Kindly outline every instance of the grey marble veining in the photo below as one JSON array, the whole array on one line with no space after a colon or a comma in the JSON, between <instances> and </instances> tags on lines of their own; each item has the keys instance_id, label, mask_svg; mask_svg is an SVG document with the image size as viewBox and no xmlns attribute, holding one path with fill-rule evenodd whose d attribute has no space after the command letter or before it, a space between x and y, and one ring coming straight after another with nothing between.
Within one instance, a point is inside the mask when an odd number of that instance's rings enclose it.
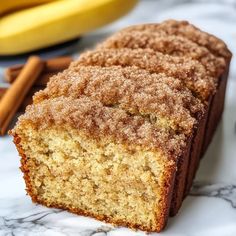
<instances>
[{"instance_id":1,"label":"grey marble veining","mask_svg":"<svg viewBox=\"0 0 236 236\"><path fill-rule=\"evenodd\" d=\"M10 202L9 199L2 199L0 202L0 210L1 214L0 219L0 236L2 232L5 232L1 235L38 235L42 234L47 235L73 235L90 236L94 235L98 236L115 234L113 233L115 232L119 234L122 228L114 227L95 220L80 216L76 216L60 209L53 209L44 207L40 205L32 204L29 197L22 196L17 198L12 198ZM211 184L199 182L195 182L191 191L190 196L211 197L221 199L227 201L234 209L236 215L236 185L218 184ZM129 233L125 231L124 234Z\"/></svg>"},{"instance_id":2,"label":"grey marble veining","mask_svg":"<svg viewBox=\"0 0 236 236\"><path fill-rule=\"evenodd\" d=\"M221 199L227 201L236 211L236 186L233 182L232 184L226 183L220 183L214 184L198 182L194 182L193 186L189 195L192 196L198 196L213 197Z\"/></svg>"}]
</instances>

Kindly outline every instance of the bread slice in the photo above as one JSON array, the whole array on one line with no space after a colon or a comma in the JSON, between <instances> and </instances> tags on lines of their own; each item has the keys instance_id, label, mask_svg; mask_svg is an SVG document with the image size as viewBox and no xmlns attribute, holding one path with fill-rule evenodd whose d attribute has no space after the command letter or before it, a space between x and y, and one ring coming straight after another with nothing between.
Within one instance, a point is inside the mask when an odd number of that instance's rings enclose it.
<instances>
[{"instance_id":1,"label":"bread slice","mask_svg":"<svg viewBox=\"0 0 236 236\"><path fill-rule=\"evenodd\" d=\"M99 102L87 97L78 99L59 97L54 99L46 100L41 103L28 107L26 114L21 117L16 127L12 133L19 152L22 157L22 168L27 187L27 191L34 201L50 207L59 207L75 213L91 216L111 223L138 228L149 231L160 231L165 224L168 213L172 185L176 168L176 161L170 153L176 152L173 147L180 149L178 141L155 128L141 116L131 116L122 109L104 106Z\"/></svg>"},{"instance_id":2,"label":"bread slice","mask_svg":"<svg viewBox=\"0 0 236 236\"><path fill-rule=\"evenodd\" d=\"M37 102L43 99L69 94L75 98L84 94L102 102L107 105L115 104L131 113L140 114L148 118L164 129L168 130L168 132L174 132L186 136L187 143L187 147L182 156L179 158L177 176L174 190L174 194L171 208L177 208L176 205L180 206L184 195L185 184L188 164L189 155L194 127L198 127L198 121L193 121L194 117L201 117L204 107L197 98L194 97L189 90L184 87L180 80L160 74L150 74L146 71L130 67L124 68L117 66L102 68L94 66L95 67L72 66L69 70L59 75L52 78L46 89L35 96L34 101ZM78 82L74 83L75 77Z\"/></svg>"},{"instance_id":3,"label":"bread slice","mask_svg":"<svg viewBox=\"0 0 236 236\"><path fill-rule=\"evenodd\" d=\"M190 91L178 80L161 74L151 74L146 71L131 67L124 68L117 66L103 68L96 66L80 67L73 67L53 77L48 84L46 89L36 94L33 105L26 112L13 132L18 148L27 160L23 165L23 171L29 170L28 191L36 202L40 202L49 206L59 206L74 211L97 217L113 223L119 223L137 227L150 231L160 231L164 226L168 215L172 189L175 183L173 178L178 166L178 162L187 148L187 141L196 122L190 114L203 110L200 101L192 96ZM150 149L145 150L144 142L149 142ZM163 182L157 181L162 175L167 177ZM147 182L141 182L137 176L144 178ZM68 201L65 192L72 197ZM78 198L77 202L73 204L76 194ZM150 188L150 195L145 191ZM146 212L146 216L141 215L141 212ZM160 169L164 172L160 175ZM78 183L84 183L81 187ZM165 190L165 194L159 192ZM156 170L153 174L152 168ZM163 199L158 198L159 194ZM145 163L149 163L147 167ZM78 187L74 187L77 183Z\"/></svg>"}]
</instances>

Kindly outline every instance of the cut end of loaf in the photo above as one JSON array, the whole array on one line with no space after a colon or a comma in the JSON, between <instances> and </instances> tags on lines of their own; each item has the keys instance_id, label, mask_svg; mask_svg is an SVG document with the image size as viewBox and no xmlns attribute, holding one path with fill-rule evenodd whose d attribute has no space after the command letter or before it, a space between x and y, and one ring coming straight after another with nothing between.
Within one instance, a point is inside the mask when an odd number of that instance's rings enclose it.
<instances>
[{"instance_id":1,"label":"cut end of loaf","mask_svg":"<svg viewBox=\"0 0 236 236\"><path fill-rule=\"evenodd\" d=\"M50 207L58 207L63 208L75 213L91 216L114 224L123 225L148 231L159 231L164 227L166 219L168 215L168 203L166 199L170 198L171 191L170 186L174 176L175 170L175 164L172 159L168 161L161 152L155 151L149 151L136 146L128 146L104 140L100 141L89 139L77 130L70 127L56 127L46 128L40 131L30 124L26 124L17 129L17 134L13 132L15 142L22 157L22 168L27 186L27 190L34 201L38 202Z\"/></svg>"}]
</instances>

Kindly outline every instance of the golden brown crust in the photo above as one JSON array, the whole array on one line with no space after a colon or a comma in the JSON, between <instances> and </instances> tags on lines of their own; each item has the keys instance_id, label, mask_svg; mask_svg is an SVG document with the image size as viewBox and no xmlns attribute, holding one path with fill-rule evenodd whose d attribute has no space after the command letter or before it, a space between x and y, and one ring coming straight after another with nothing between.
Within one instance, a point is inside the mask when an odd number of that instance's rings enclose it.
<instances>
[{"instance_id":1,"label":"golden brown crust","mask_svg":"<svg viewBox=\"0 0 236 236\"><path fill-rule=\"evenodd\" d=\"M226 69L219 79L220 83L218 85L217 92L212 97L210 102L209 100L209 106L206 112L206 114L204 118L203 123L201 121L200 127L197 132L195 139L197 139L192 143L193 148L192 153L194 156L194 152L199 155L197 155L197 157L192 160L188 169L188 176L186 185L185 190L185 196L188 194L191 188L193 180L196 174L200 161L200 160L204 155L204 153L210 143L216 129L220 121L223 112L227 80L228 79L229 63L228 63ZM172 216L176 214L177 212L176 210L172 215ZM196 149L197 145L198 146L200 147Z\"/></svg>"},{"instance_id":2,"label":"golden brown crust","mask_svg":"<svg viewBox=\"0 0 236 236\"><path fill-rule=\"evenodd\" d=\"M142 48L148 48L167 54L174 56L183 56L191 58L197 60L202 63L210 74L212 76L216 78L224 71L226 64L224 58L220 57L215 57L208 49L197 44L184 37L180 36L170 35L166 34L162 31L158 31L154 32L145 31L125 32L122 31L115 34L103 42L102 44L98 45L98 48L129 48L133 49Z\"/></svg>"},{"instance_id":3,"label":"golden brown crust","mask_svg":"<svg viewBox=\"0 0 236 236\"><path fill-rule=\"evenodd\" d=\"M184 195L185 186L186 184L187 178L186 178L188 170L188 166L191 160L191 149L192 141L194 138L190 137L186 142L187 144L185 149L182 154L178 159L177 165L177 169L176 176L174 184L174 190L172 195L172 199L170 209L170 216L177 213L178 209L181 207Z\"/></svg>"},{"instance_id":4,"label":"golden brown crust","mask_svg":"<svg viewBox=\"0 0 236 236\"><path fill-rule=\"evenodd\" d=\"M30 181L30 177L29 173L30 169L27 164L27 159L26 155L25 155L20 143L21 141L20 137L15 133L12 131L8 132L13 136L13 141L16 146L18 152L21 158L20 160L21 164L21 166L20 168L23 174L23 177L25 181L26 186L26 190L27 192L30 196L33 202L37 202L37 196L34 195L32 189L32 185Z\"/></svg>"},{"instance_id":5,"label":"golden brown crust","mask_svg":"<svg viewBox=\"0 0 236 236\"><path fill-rule=\"evenodd\" d=\"M213 96L212 103L210 107L209 115L207 123L206 130L204 137L204 142L203 146L202 155L204 154L211 141L215 131L221 118L224 108L225 95L228 77L229 70L229 66L230 64L228 63L227 67L223 74L221 75L220 79L220 83L218 84L217 93Z\"/></svg>"},{"instance_id":6,"label":"golden brown crust","mask_svg":"<svg viewBox=\"0 0 236 236\"><path fill-rule=\"evenodd\" d=\"M190 40L198 44L198 45L206 47L211 53L218 57L223 57L227 60L231 57L231 53L228 49L226 44L220 39L215 36L212 35L203 31L191 24L187 21L167 20L159 24L148 24L136 25L125 28L123 31L131 32L138 31L164 31L166 34L171 35L176 35L185 37Z\"/></svg>"},{"instance_id":7,"label":"golden brown crust","mask_svg":"<svg viewBox=\"0 0 236 236\"><path fill-rule=\"evenodd\" d=\"M203 140L205 130L206 128L207 117L209 112L209 108L208 106L204 116L199 122L199 125L197 130L194 131L194 138L192 141L191 151L191 155L189 164L187 168L188 169L187 174L186 182L185 187L185 192L184 196L186 196L186 194L189 191L197 169L201 154L201 151L204 139ZM174 215L178 212L173 211L172 214L173 215Z\"/></svg>"},{"instance_id":8,"label":"golden brown crust","mask_svg":"<svg viewBox=\"0 0 236 236\"><path fill-rule=\"evenodd\" d=\"M124 67L129 66L136 66L142 69L146 69L151 73L164 73L165 75L180 79L186 86L189 89L201 99L206 102L211 94L214 94L216 87L215 80L213 77L209 76L204 66L203 66L197 61L189 58L183 57L177 57L163 54L155 51L151 49L131 49L127 48L115 49L108 49L104 48L99 50L89 51L80 55L79 59L71 64L71 67L77 67L81 65L88 65L107 66L119 65Z\"/></svg>"}]
</instances>

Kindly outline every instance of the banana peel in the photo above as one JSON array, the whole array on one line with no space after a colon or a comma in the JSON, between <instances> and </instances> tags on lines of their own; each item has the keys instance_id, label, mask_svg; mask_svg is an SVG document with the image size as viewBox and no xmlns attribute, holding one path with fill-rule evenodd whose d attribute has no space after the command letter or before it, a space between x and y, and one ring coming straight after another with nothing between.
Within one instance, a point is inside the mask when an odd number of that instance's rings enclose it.
<instances>
[{"instance_id":1,"label":"banana peel","mask_svg":"<svg viewBox=\"0 0 236 236\"><path fill-rule=\"evenodd\" d=\"M0 3L0 15L1 17L4 13L5 14L18 10L23 9L28 7L32 7L38 5L49 2L51 2L54 0L2 0Z\"/></svg>"},{"instance_id":2,"label":"banana peel","mask_svg":"<svg viewBox=\"0 0 236 236\"><path fill-rule=\"evenodd\" d=\"M0 56L8 55L12 55L24 53L43 48L67 41L68 40L75 38L85 33L109 23L115 20L129 12L134 7L138 0L60 0L48 3L3 16L0 20Z\"/></svg>"}]
</instances>

